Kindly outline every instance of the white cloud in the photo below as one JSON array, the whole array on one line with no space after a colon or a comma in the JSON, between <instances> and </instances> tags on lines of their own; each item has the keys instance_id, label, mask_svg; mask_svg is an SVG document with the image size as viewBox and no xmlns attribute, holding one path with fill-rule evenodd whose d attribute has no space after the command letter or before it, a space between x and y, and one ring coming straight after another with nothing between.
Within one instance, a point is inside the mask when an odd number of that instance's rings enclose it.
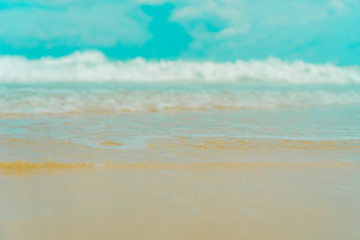
<instances>
[{"instance_id":1,"label":"white cloud","mask_svg":"<svg viewBox=\"0 0 360 240\"><path fill-rule=\"evenodd\" d=\"M123 44L132 45L142 45L151 37L147 30L147 25L150 19L136 5L130 4L95 4L84 7L79 7L73 6L62 9L58 9L54 10L34 7L27 7L3 9L0 13L0 35L2 40L15 47L30 45L31 46L43 41L48 42L55 45L59 44L71 46L97 46L103 47L114 46L119 42Z\"/></svg>"},{"instance_id":2,"label":"white cloud","mask_svg":"<svg viewBox=\"0 0 360 240\"><path fill-rule=\"evenodd\" d=\"M330 8L332 8L336 10L344 10L345 6L344 7L344 2L341 0L331 0L329 4Z\"/></svg>"},{"instance_id":3,"label":"white cloud","mask_svg":"<svg viewBox=\"0 0 360 240\"><path fill-rule=\"evenodd\" d=\"M246 33L251 29L250 21L245 13L246 13L243 0L234 1L228 0L208 0L206 1L182 1L187 3L180 5L175 9L171 18L172 21L180 23L188 32L192 36L193 41L190 45L188 52L195 51L200 51L203 49L207 49L216 45L219 46L221 42L227 42L231 39L236 39Z\"/></svg>"},{"instance_id":4,"label":"white cloud","mask_svg":"<svg viewBox=\"0 0 360 240\"><path fill-rule=\"evenodd\" d=\"M250 30L250 26L249 24L245 24L241 26L236 28L231 27L225 28L218 32L216 36L216 38L221 39L235 37L239 35L241 35L246 33Z\"/></svg>"},{"instance_id":5,"label":"white cloud","mask_svg":"<svg viewBox=\"0 0 360 240\"><path fill-rule=\"evenodd\" d=\"M120 1L112 0L2 0L2 3L11 6L23 5L28 6L40 6L55 7L59 7L64 6L62 7L71 6L87 5L100 4L105 4L103 3L112 4L117 3ZM128 3L130 2L129 0Z\"/></svg>"},{"instance_id":6,"label":"white cloud","mask_svg":"<svg viewBox=\"0 0 360 240\"><path fill-rule=\"evenodd\" d=\"M358 0L330 0L328 4L329 8L343 14L349 13L355 11L359 11L360 9L360 1Z\"/></svg>"},{"instance_id":7,"label":"white cloud","mask_svg":"<svg viewBox=\"0 0 360 240\"><path fill-rule=\"evenodd\" d=\"M110 47L119 43L140 46L152 37L147 28L151 18L142 12L140 4L158 5L170 2L175 7L169 20L180 24L193 39L189 48L183 53L187 56L218 56L227 51L228 56L239 54L241 45L253 47L260 50L259 45L263 45L263 49L256 52L260 53L265 49L282 49L285 53L300 44L305 44L319 38L324 39L328 37L342 36L342 23L350 23L348 32L353 42L358 41L358 36L355 21L360 19L360 0L293 0L289 1L277 0L124 0L1 0L2 3L11 7L7 9L0 9L0 40L16 47L31 46L44 42L49 46L60 45L88 47ZM333 27L338 22L337 28Z\"/></svg>"}]
</instances>

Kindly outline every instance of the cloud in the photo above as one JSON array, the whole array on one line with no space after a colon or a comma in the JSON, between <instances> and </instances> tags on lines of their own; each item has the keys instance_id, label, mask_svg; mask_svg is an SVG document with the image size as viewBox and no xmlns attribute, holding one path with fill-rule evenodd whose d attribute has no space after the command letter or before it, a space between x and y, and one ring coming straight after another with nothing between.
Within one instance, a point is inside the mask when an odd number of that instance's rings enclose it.
<instances>
[{"instance_id":1,"label":"cloud","mask_svg":"<svg viewBox=\"0 0 360 240\"><path fill-rule=\"evenodd\" d=\"M75 6L79 6L90 5L107 3L108 4L114 4L119 2L115 0L62 0L50 0L52 1L46 0L1 0L3 1L1 2L9 7L29 6L38 7L42 6L43 7L62 7Z\"/></svg>"},{"instance_id":2,"label":"cloud","mask_svg":"<svg viewBox=\"0 0 360 240\"><path fill-rule=\"evenodd\" d=\"M150 19L135 4L117 4L107 3L105 4L96 4L80 7L71 5L65 8L48 9L36 6L8 8L0 11L0 31L1 39L7 44L17 47L32 46L46 42L53 45L60 44L69 46L92 47L105 47L114 46L118 43L129 45L143 45L151 36L147 31L147 25ZM70 4L71 1L58 1L53 2L52 4ZM44 1L32 1L39 4Z\"/></svg>"},{"instance_id":3,"label":"cloud","mask_svg":"<svg viewBox=\"0 0 360 240\"><path fill-rule=\"evenodd\" d=\"M330 8L337 10L344 10L345 6L343 1L341 0L331 0L329 4Z\"/></svg>"},{"instance_id":4,"label":"cloud","mask_svg":"<svg viewBox=\"0 0 360 240\"><path fill-rule=\"evenodd\" d=\"M284 1L280 0L261 1L247 0L216 0L196 1L184 0L178 2L171 19L182 24L192 37L193 41L188 51L183 54L187 56L202 56L217 59L230 59L254 57L254 58L270 56L268 54L286 56L293 54L292 50L303 44L320 38L330 46L334 46L340 43L336 36L349 35L355 40L360 38L360 36L353 36L352 32L358 32L355 27L345 29L340 26L356 21L360 22L360 2L356 0L330 0L321 0L317 1L305 0ZM307 56L315 56L318 49L322 49L321 45L308 48ZM337 8L336 13L333 8ZM321 59L321 56L315 58Z\"/></svg>"},{"instance_id":5,"label":"cloud","mask_svg":"<svg viewBox=\"0 0 360 240\"><path fill-rule=\"evenodd\" d=\"M329 9L335 11L337 16L341 15L350 14L352 14L353 12L360 11L360 1L358 0L330 0L328 4Z\"/></svg>"},{"instance_id":6,"label":"cloud","mask_svg":"<svg viewBox=\"0 0 360 240\"><path fill-rule=\"evenodd\" d=\"M247 33L250 29L250 25L249 24L245 24L243 25L235 28L231 27L225 28L220 31L216 34L216 38L221 39L234 37L240 35Z\"/></svg>"},{"instance_id":7,"label":"cloud","mask_svg":"<svg viewBox=\"0 0 360 240\"><path fill-rule=\"evenodd\" d=\"M360 0L293 0L289 1L277 0L204 0L200 1L188 0L28 0L2 0L0 6L0 45L10 45L15 48L34 48L38 46L80 48L84 49L88 48L105 50L114 53L127 51L129 56L141 55L141 51L150 45L153 53L170 52L173 42L185 49L170 55L174 57L181 51L181 57L198 59L231 60L238 58L263 58L273 55L278 57L322 59L330 59L331 52L327 49L336 49L339 56L348 44L360 41L358 26L360 19ZM148 15L144 13L142 5L160 5L171 2L172 11L160 19L157 12ZM166 56L160 54L152 56L149 52L149 57L157 57ZM307 43L319 42L315 46ZM179 35L191 37L178 38ZM350 50L346 56L352 56Z\"/></svg>"}]
</instances>

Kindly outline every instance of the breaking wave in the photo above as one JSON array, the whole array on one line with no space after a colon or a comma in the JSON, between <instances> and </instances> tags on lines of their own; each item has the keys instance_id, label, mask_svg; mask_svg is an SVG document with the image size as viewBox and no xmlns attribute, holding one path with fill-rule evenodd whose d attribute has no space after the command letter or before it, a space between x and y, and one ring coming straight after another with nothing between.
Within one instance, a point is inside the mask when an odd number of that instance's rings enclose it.
<instances>
[{"instance_id":1,"label":"breaking wave","mask_svg":"<svg viewBox=\"0 0 360 240\"><path fill-rule=\"evenodd\" d=\"M88 51L84 52L76 52L68 56L57 58L46 57L36 60L31 60L18 56L4 56L0 57L0 83L24 83L47 82L148 82L189 82L193 81L206 82L224 82L275 83L306 84L322 84L326 83L335 84L360 84L360 70L359 66L351 66L341 67L330 64L312 64L301 61L285 62L275 58L270 58L266 60L256 60L246 61L238 60L234 62L208 62L184 61L180 60L172 61L149 61L139 58L127 61L111 61L104 56L101 52L95 51Z\"/></svg>"},{"instance_id":2,"label":"breaking wave","mask_svg":"<svg viewBox=\"0 0 360 240\"><path fill-rule=\"evenodd\" d=\"M330 64L311 64L300 61L286 62L273 58L262 60L226 62L202 62L177 60L173 61L150 61L139 58L127 61L110 61L99 51L88 51L84 52L76 52L68 56L57 58L46 57L36 60L31 60L17 56L0 56L0 114L50 114L73 113L106 112L112 113L125 112L145 112L171 110L244 109L242 108L263 109L297 106L360 105L360 66L353 66L341 67Z\"/></svg>"},{"instance_id":3,"label":"breaking wave","mask_svg":"<svg viewBox=\"0 0 360 240\"><path fill-rule=\"evenodd\" d=\"M303 106L323 106L360 104L360 92L353 90L338 91L319 90L313 91L251 90L218 90L214 89L202 90L130 90L132 91L117 89L119 90L60 90L23 88L8 90L0 88L0 114L45 114L107 112L109 113L132 112L148 112L168 110L198 110L221 109L269 109L282 107Z\"/></svg>"}]
</instances>

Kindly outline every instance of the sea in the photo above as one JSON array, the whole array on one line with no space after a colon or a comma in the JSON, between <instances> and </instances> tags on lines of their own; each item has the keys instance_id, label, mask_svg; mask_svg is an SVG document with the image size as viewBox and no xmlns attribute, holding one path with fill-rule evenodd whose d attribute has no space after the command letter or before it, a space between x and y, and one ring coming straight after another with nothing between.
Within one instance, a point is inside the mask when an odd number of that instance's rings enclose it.
<instances>
[{"instance_id":1,"label":"sea","mask_svg":"<svg viewBox=\"0 0 360 240\"><path fill-rule=\"evenodd\" d=\"M189 138L274 139L307 140L360 140L360 66L338 66L331 64L313 64L300 61L285 61L275 58L259 60L224 62L172 60L151 61L140 58L125 61L111 60L98 51L85 51L58 58L48 57L32 60L19 56L0 56L0 138L5 139L11 138L29 140L52 140L103 149L143 148L156 139ZM0 154L5 158L7 150L3 148Z\"/></svg>"}]
</instances>

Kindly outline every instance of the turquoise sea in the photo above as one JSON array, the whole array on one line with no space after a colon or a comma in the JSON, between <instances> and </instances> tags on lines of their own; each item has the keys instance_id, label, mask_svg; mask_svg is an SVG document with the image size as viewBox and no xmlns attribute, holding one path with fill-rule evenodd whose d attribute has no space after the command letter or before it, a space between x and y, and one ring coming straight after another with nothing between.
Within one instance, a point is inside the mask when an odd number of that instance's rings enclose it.
<instances>
[{"instance_id":1,"label":"turquoise sea","mask_svg":"<svg viewBox=\"0 0 360 240\"><path fill-rule=\"evenodd\" d=\"M319 140L360 140L360 68L356 66L337 66L329 64L317 65L299 61L289 62L273 59L253 61L219 62L163 61L146 61L140 58L128 61L109 61L101 52L90 51L59 58L45 58L38 60L29 60L21 57L7 56L0 57L0 138L49 139L63 141L98 148L131 148L142 147L157 138L190 137L237 138ZM101 146L104 141L120 142L122 146Z\"/></svg>"}]
</instances>

